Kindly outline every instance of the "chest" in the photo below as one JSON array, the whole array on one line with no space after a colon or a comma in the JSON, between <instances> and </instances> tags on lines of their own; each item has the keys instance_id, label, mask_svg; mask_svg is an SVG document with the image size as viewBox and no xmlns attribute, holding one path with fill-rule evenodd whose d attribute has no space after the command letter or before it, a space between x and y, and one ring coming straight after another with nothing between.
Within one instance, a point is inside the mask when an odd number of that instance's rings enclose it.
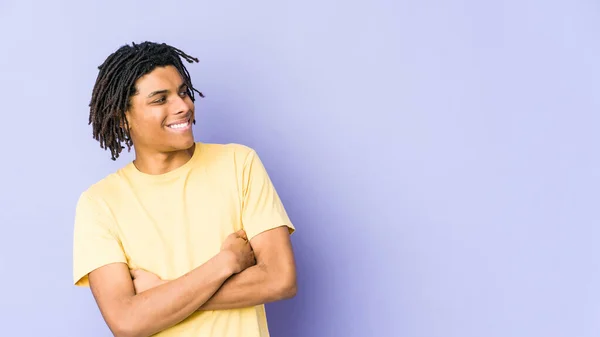
<instances>
[{"instance_id":1,"label":"chest","mask_svg":"<svg viewBox=\"0 0 600 337\"><path fill-rule=\"evenodd\" d=\"M148 186L130 186L123 188L118 205L114 205L114 218L116 219L119 237L131 268L142 268L167 279L179 277L207 261L219 252L221 244L228 235L242 228L240 211L241 204L236 185L200 174L192 174L181 179L167 183Z\"/></svg>"}]
</instances>

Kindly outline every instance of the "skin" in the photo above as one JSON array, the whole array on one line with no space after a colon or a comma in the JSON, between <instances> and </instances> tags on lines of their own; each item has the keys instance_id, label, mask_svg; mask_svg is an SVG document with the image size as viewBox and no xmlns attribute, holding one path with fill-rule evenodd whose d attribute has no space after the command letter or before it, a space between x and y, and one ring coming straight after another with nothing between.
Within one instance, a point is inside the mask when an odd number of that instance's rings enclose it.
<instances>
[{"instance_id":1,"label":"skin","mask_svg":"<svg viewBox=\"0 0 600 337\"><path fill-rule=\"evenodd\" d=\"M157 68L150 73L139 79L136 83L137 94L131 98L131 109L126 112L130 135L133 142L136 156L134 163L141 172L152 174L162 174L181 166L190 159L194 151L194 138L191 126L183 130L175 130L167 126L171 124L186 121L193 121L195 117L195 107L187 92L185 83L175 67L168 66Z\"/></svg>"},{"instance_id":2,"label":"skin","mask_svg":"<svg viewBox=\"0 0 600 337\"><path fill-rule=\"evenodd\" d=\"M293 297L296 293L296 271L292 247L289 238L289 233L287 227L279 227L258 235L250 241L257 260L256 265L249 267L241 273L228 279L214 295L197 310L219 310L240 308L258 305ZM162 280L155 274L142 270L131 270L136 293L141 293L171 282L167 280Z\"/></svg>"},{"instance_id":3,"label":"skin","mask_svg":"<svg viewBox=\"0 0 600 337\"><path fill-rule=\"evenodd\" d=\"M296 273L293 253L287 228L279 227L257 235L249 242L244 231L233 233L223 242L220 252L204 264L175 280L161 280L153 274L138 270L130 270L126 264L116 263L100 267L89 274L90 286L94 297L107 324L116 337L141 337L150 336L177 324L196 311L241 308L293 297L296 292ZM176 130L168 128L170 124L194 120L194 105L187 93L183 80L174 66L157 68L136 82L137 94L131 98L131 107L126 116L135 150L135 166L142 172L149 174L163 174L181 166L190 160L195 148L192 128Z\"/></svg>"}]
</instances>

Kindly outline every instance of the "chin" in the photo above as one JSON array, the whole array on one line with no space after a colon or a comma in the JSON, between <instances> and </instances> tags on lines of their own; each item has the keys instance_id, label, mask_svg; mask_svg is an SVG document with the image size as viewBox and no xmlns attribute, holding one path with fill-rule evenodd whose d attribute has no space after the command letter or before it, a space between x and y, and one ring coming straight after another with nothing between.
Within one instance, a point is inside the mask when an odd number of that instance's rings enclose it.
<instances>
[{"instance_id":1,"label":"chin","mask_svg":"<svg viewBox=\"0 0 600 337\"><path fill-rule=\"evenodd\" d=\"M187 150L194 146L195 142L193 135L180 135L177 137L169 137L169 139L165 139L163 143L165 147L170 149L170 151L180 151Z\"/></svg>"},{"instance_id":2,"label":"chin","mask_svg":"<svg viewBox=\"0 0 600 337\"><path fill-rule=\"evenodd\" d=\"M191 137L187 138L179 143L177 147L178 150L187 150L194 146L195 142L195 141L192 135Z\"/></svg>"}]
</instances>

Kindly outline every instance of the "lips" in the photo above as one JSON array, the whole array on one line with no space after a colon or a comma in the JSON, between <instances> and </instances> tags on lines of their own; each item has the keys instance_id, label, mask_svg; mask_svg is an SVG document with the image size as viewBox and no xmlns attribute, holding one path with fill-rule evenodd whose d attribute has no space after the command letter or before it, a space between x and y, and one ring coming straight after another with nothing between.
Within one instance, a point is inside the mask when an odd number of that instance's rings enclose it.
<instances>
[{"instance_id":1,"label":"lips","mask_svg":"<svg viewBox=\"0 0 600 337\"><path fill-rule=\"evenodd\" d=\"M190 125L189 120L186 120L188 121L174 123L172 124L167 125L167 127L174 129L179 129L184 128Z\"/></svg>"},{"instance_id":2,"label":"lips","mask_svg":"<svg viewBox=\"0 0 600 337\"><path fill-rule=\"evenodd\" d=\"M169 123L166 126L172 129L178 129L185 128L189 126L191 121L191 113L187 113L185 117Z\"/></svg>"}]
</instances>

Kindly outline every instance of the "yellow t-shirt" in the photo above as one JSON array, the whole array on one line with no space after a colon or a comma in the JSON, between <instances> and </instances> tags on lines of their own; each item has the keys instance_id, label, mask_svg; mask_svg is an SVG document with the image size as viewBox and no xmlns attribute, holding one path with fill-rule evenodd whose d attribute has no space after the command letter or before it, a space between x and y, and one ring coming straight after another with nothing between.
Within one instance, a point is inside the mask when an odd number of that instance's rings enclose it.
<instances>
[{"instance_id":1,"label":"yellow t-shirt","mask_svg":"<svg viewBox=\"0 0 600 337\"><path fill-rule=\"evenodd\" d=\"M181 167L162 175L150 175L142 173L131 163L93 185L82 194L77 204L74 229L73 274L75 286L89 286L87 274L100 267L115 262L127 263L130 268L141 268L156 274L163 279L175 279L201 265L218 253L222 242L230 234L240 229L245 229L249 239L267 230L281 226L287 226L291 233L295 230L259 158L253 149L239 144L209 144L197 142L193 157ZM196 312L181 323L158 334L157 336L200 337L226 337L230 336L263 337L269 336L264 305L242 309Z\"/></svg>"}]
</instances>

